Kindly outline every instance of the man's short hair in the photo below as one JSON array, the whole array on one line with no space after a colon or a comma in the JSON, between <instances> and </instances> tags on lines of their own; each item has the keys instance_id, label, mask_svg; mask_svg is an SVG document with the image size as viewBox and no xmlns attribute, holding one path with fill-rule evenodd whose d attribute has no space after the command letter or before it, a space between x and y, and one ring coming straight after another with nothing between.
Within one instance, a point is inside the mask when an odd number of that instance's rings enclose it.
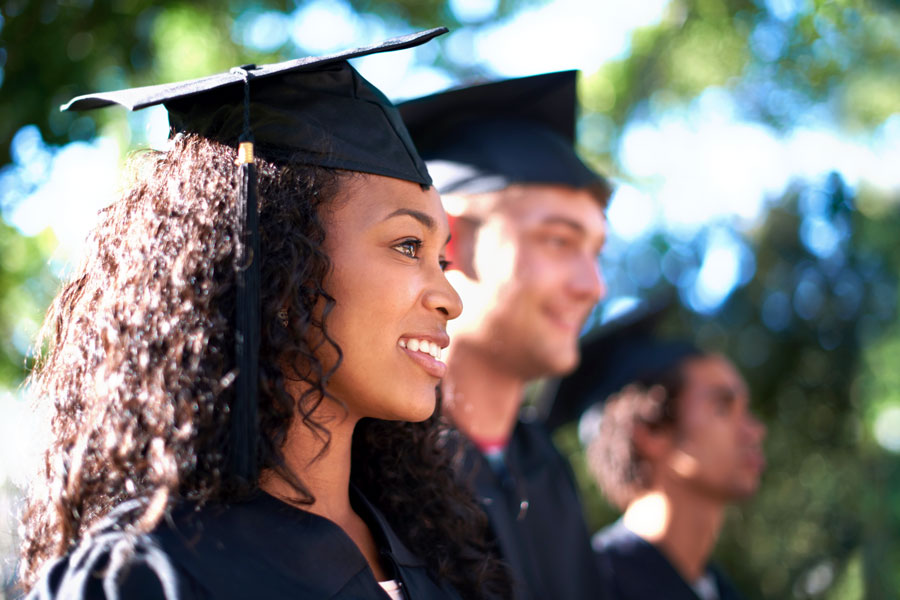
<instances>
[{"instance_id":1,"label":"man's short hair","mask_svg":"<svg viewBox=\"0 0 900 600\"><path fill-rule=\"evenodd\" d=\"M641 454L634 441L634 428L639 424L653 431L676 426L678 417L678 399L684 389L686 381L685 364L696 356L685 356L678 362L629 384L608 398L603 409L599 430L587 449L587 458L590 469L602 492L614 505L623 510L636 498L650 488L652 475L650 466Z\"/></svg>"}]
</instances>

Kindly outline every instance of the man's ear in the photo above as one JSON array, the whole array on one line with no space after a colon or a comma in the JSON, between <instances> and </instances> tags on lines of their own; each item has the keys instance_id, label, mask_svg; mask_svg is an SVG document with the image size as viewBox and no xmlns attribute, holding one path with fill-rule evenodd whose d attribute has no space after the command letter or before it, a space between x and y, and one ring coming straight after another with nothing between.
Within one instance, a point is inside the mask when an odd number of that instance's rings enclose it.
<instances>
[{"instance_id":1,"label":"man's ear","mask_svg":"<svg viewBox=\"0 0 900 600\"><path fill-rule=\"evenodd\" d=\"M445 249L445 257L448 262L447 270L458 270L457 235L458 237L456 222L457 224L457 217L448 214L448 220L450 232L450 238Z\"/></svg>"},{"instance_id":2,"label":"man's ear","mask_svg":"<svg viewBox=\"0 0 900 600\"><path fill-rule=\"evenodd\" d=\"M635 448L640 455L651 463L663 458L671 449L673 440L673 433L670 427L665 426L659 427L652 427L640 422L636 422L633 427L632 437Z\"/></svg>"},{"instance_id":3,"label":"man's ear","mask_svg":"<svg viewBox=\"0 0 900 600\"><path fill-rule=\"evenodd\" d=\"M476 279L476 274L474 264L474 246L478 223L470 217L448 215L451 237L445 252L446 258L450 263L446 269L458 271L471 279Z\"/></svg>"}]
</instances>

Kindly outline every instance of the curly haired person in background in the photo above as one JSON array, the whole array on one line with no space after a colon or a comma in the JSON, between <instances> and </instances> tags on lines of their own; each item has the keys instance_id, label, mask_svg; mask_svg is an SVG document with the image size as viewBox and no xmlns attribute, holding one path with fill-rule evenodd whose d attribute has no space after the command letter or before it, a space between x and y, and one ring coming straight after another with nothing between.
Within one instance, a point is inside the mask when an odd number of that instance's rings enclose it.
<instances>
[{"instance_id":1,"label":"curly haired person in background","mask_svg":"<svg viewBox=\"0 0 900 600\"><path fill-rule=\"evenodd\" d=\"M598 429L587 450L588 462L603 494L625 513L621 519L594 535L593 543L612 599L641 600L661 597L688 600L734 600L741 597L729 580L710 558L722 526L726 507L755 494L764 465L762 446L766 428L752 413L747 385L733 364L721 355L702 352L689 343L636 336L623 341L610 338L607 347L617 357L600 367L596 362L583 365L586 371L593 364L597 398L605 399Z\"/></svg>"}]
</instances>

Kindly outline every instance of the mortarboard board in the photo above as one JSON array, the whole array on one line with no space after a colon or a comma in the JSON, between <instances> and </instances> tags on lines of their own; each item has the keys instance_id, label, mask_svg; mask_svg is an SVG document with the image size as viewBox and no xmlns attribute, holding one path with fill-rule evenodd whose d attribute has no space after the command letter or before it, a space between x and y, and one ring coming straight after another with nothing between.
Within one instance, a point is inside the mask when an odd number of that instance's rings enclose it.
<instances>
[{"instance_id":1,"label":"mortarboard board","mask_svg":"<svg viewBox=\"0 0 900 600\"><path fill-rule=\"evenodd\" d=\"M251 483L256 480L259 317L259 241L254 155L279 163L289 162L356 171L402 179L425 185L432 183L425 165L416 150L395 106L374 86L362 77L346 60L367 55L417 46L445 33L444 27L390 39L382 43L324 56L303 58L270 65L244 65L223 73L182 82L79 96L63 106L60 110L85 110L116 104L135 110L163 103L169 114L170 134L193 133L238 147L242 182L240 197L236 199L243 229L242 242L236 254L237 292L235 332L237 373L234 404L231 408L230 468L233 474Z\"/></svg>"},{"instance_id":2,"label":"mortarboard board","mask_svg":"<svg viewBox=\"0 0 900 600\"><path fill-rule=\"evenodd\" d=\"M668 301L640 307L612 321L585 336L581 342L581 360L577 369L567 376L550 381L542 389L538 402L538 410L545 415L544 421L548 428L554 429L580 416L591 407L605 402L607 398L629 384L643 382L677 365L684 359L702 353L697 347L687 341L662 339L655 334L656 327L670 306Z\"/></svg>"},{"instance_id":3,"label":"mortarboard board","mask_svg":"<svg viewBox=\"0 0 900 600\"><path fill-rule=\"evenodd\" d=\"M607 181L584 164L575 152L576 106L576 71L563 71L460 88L405 102L398 107L421 154L426 159L437 189L442 193L461 193L470 194L496 191L516 183L561 184L579 188L600 186L604 194L608 193Z\"/></svg>"},{"instance_id":4,"label":"mortarboard board","mask_svg":"<svg viewBox=\"0 0 900 600\"><path fill-rule=\"evenodd\" d=\"M187 81L79 96L62 106L61 110L85 110L116 104L134 110L165 104L173 132L192 132L227 143L236 143L245 132L245 88L249 88L249 122L257 156L274 160L287 160L394 177L430 185L431 180L393 104L374 86L359 75L346 61L353 58L420 45L446 32L447 28L438 28L394 38L378 44L320 57L307 57L270 65L245 65L226 72Z\"/></svg>"}]
</instances>

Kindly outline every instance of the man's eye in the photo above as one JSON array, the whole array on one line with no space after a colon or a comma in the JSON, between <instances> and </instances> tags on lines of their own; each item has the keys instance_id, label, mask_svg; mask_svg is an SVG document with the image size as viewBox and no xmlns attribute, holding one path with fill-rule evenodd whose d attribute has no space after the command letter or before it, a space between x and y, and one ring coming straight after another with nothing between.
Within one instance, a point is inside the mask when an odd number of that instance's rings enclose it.
<instances>
[{"instance_id":1,"label":"man's eye","mask_svg":"<svg viewBox=\"0 0 900 600\"><path fill-rule=\"evenodd\" d=\"M553 248L558 249L563 249L571 247L575 244L571 238L561 235L550 234L544 237L544 243Z\"/></svg>"},{"instance_id":2,"label":"man's eye","mask_svg":"<svg viewBox=\"0 0 900 600\"><path fill-rule=\"evenodd\" d=\"M395 249L402 254L411 258L416 258L422 243L419 239L409 239L401 242L394 246Z\"/></svg>"},{"instance_id":3,"label":"man's eye","mask_svg":"<svg viewBox=\"0 0 900 600\"><path fill-rule=\"evenodd\" d=\"M735 402L735 396L733 392L729 390L720 390L722 389L712 391L715 410L718 415L726 415L731 412Z\"/></svg>"}]
</instances>

